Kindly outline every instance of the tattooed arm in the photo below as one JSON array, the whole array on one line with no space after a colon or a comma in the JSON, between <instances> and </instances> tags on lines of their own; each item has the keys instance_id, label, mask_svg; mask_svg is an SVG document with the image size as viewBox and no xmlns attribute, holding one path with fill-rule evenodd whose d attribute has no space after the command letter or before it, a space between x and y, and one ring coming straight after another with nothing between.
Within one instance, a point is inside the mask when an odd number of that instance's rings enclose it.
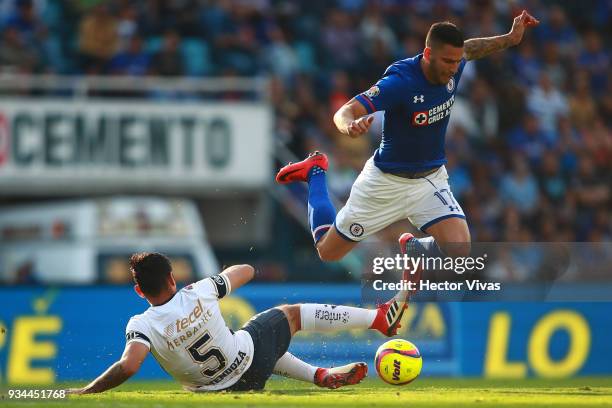
<instances>
[{"instance_id":1,"label":"tattooed arm","mask_svg":"<svg viewBox=\"0 0 612 408\"><path fill-rule=\"evenodd\" d=\"M142 343L138 342L130 342L126 347L121 359L115 363L97 378L85 387L77 389L70 389L66 391L70 394L82 394L99 393L110 389L116 387L124 382L137 372L149 351L149 347Z\"/></svg>"},{"instance_id":2,"label":"tattooed arm","mask_svg":"<svg viewBox=\"0 0 612 408\"><path fill-rule=\"evenodd\" d=\"M469 39L464 42L464 55L465 59L470 60L482 58L493 53L516 45L520 43L524 34L525 28L537 25L540 22L524 10L521 15L515 17L511 31L504 35L494 37Z\"/></svg>"},{"instance_id":3,"label":"tattooed arm","mask_svg":"<svg viewBox=\"0 0 612 408\"><path fill-rule=\"evenodd\" d=\"M511 41L508 33L500 36L483 38L477 38L466 40L464 43L464 56L466 60L472 60L482 58L495 52L517 45Z\"/></svg>"}]
</instances>

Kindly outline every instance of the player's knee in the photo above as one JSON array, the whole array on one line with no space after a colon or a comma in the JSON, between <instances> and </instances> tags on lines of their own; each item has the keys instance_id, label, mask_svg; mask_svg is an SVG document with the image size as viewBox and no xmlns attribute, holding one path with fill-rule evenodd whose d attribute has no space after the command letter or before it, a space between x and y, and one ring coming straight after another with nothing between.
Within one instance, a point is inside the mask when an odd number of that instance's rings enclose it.
<instances>
[{"instance_id":1,"label":"player's knee","mask_svg":"<svg viewBox=\"0 0 612 408\"><path fill-rule=\"evenodd\" d=\"M292 332L299 330L301 325L301 321L300 304L296 304L292 305L284 304L285 305L278 306L277 309L280 309L285 315L289 323Z\"/></svg>"},{"instance_id":2,"label":"player's knee","mask_svg":"<svg viewBox=\"0 0 612 408\"><path fill-rule=\"evenodd\" d=\"M301 322L301 305L299 304L289 305L290 315L292 319L292 320L296 322L297 329L301 328L299 327Z\"/></svg>"}]
</instances>

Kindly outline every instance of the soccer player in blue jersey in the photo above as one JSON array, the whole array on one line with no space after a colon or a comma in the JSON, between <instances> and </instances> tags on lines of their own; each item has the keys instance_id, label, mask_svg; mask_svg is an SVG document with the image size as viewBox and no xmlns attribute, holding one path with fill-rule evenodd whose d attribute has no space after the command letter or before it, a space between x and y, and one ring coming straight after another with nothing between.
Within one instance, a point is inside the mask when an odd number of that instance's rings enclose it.
<instances>
[{"instance_id":1,"label":"soccer player in blue jersey","mask_svg":"<svg viewBox=\"0 0 612 408\"><path fill-rule=\"evenodd\" d=\"M433 24L428 32L423 54L393 63L374 86L349 101L335 113L334 122L340 132L351 137L357 137L367 132L373 120L371 114L377 111L385 111L381 145L369 160L353 185L349 199L337 215L328 195L326 184L327 157L317 151L302 162L287 165L279 171L276 180L281 184L299 181L307 182L309 186L308 208L310 225L319 257L325 261L340 260L360 241L401 219L406 219L430 237L417 239L410 234L403 234L399 241L403 251L424 253L428 255L467 256L470 249L470 235L463 210L454 198L449 186L444 147L445 135L459 80L467 60L477 59L520 43L526 28L536 25L540 22L524 10L514 21L509 33L494 37L464 40L463 34L454 24L447 22Z\"/></svg>"}]
</instances>

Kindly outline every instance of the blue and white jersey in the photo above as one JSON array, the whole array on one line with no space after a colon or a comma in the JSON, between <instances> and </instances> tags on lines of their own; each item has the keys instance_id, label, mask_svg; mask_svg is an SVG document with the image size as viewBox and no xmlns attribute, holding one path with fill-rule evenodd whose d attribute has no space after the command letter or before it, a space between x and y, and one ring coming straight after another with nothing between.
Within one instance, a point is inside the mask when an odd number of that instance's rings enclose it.
<instances>
[{"instance_id":1,"label":"blue and white jersey","mask_svg":"<svg viewBox=\"0 0 612 408\"><path fill-rule=\"evenodd\" d=\"M374 164L384 172L419 172L438 167L446 163L444 145L446 132L458 82L466 63L465 58L461 62L457 72L446 85L434 85L428 82L420 65L422 53L414 57L398 61L389 66L380 80L366 92L359 94L356 98L366 109L368 113L385 110L381 144L374 154Z\"/></svg>"}]
</instances>

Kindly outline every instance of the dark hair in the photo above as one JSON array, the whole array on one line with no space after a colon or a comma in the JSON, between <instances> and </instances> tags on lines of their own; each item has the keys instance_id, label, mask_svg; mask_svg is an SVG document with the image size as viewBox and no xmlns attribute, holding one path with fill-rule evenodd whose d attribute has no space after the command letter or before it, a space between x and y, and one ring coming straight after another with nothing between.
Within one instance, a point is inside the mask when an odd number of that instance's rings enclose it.
<instances>
[{"instance_id":1,"label":"dark hair","mask_svg":"<svg viewBox=\"0 0 612 408\"><path fill-rule=\"evenodd\" d=\"M437 45L446 44L456 47L463 47L464 41L463 33L451 22L446 21L444 22L439 22L432 25L429 30L426 39L426 46L431 48Z\"/></svg>"},{"instance_id":2,"label":"dark hair","mask_svg":"<svg viewBox=\"0 0 612 408\"><path fill-rule=\"evenodd\" d=\"M129 263L131 272L135 283L138 284L143 293L147 295L154 296L158 295L167 285L167 280L172 271L170 260L165 256L159 253L152 253L144 252L133 254L130 258Z\"/></svg>"}]
</instances>

